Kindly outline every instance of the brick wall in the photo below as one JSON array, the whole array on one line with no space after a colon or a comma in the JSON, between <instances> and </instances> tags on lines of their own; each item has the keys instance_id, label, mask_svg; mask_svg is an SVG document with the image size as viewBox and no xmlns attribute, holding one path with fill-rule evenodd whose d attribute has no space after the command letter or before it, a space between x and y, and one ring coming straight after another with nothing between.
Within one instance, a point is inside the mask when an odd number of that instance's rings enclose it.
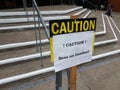
<instances>
[{"instance_id":1,"label":"brick wall","mask_svg":"<svg viewBox=\"0 0 120 90\"><path fill-rule=\"evenodd\" d=\"M113 7L113 11L115 11L120 12L120 0L109 0L108 3L109 5L110 3Z\"/></svg>"}]
</instances>

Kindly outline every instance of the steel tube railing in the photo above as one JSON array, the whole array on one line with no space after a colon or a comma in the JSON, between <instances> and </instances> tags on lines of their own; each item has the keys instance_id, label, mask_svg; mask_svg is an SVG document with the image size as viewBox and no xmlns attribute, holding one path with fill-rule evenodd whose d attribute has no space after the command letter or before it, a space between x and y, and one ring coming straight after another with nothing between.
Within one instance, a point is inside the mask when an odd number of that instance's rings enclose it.
<instances>
[{"instance_id":1,"label":"steel tube railing","mask_svg":"<svg viewBox=\"0 0 120 90\"><path fill-rule=\"evenodd\" d=\"M50 35L45 23L41 14L37 5L36 1L34 0L32 0L32 2L36 11L38 15L38 17L42 24L45 30L45 32L48 40L50 37Z\"/></svg>"}]
</instances>

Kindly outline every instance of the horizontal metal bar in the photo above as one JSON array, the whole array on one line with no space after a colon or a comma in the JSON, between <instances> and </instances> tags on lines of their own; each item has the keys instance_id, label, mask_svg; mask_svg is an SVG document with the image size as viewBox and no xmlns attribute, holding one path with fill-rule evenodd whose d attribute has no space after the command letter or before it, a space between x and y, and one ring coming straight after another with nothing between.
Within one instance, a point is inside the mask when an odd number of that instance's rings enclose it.
<instances>
[{"instance_id":1,"label":"horizontal metal bar","mask_svg":"<svg viewBox=\"0 0 120 90\"><path fill-rule=\"evenodd\" d=\"M55 71L55 67L53 66L48 68L47 68L35 71L24 74L14 76L6 78L1 79L0 81L0 85L1 85L15 81L27 78L38 75L46 73L53 71ZM103 58L109 56L113 55L120 54L120 49L118 50L112 51L98 55L92 57L92 60L95 60Z\"/></svg>"},{"instance_id":2,"label":"horizontal metal bar","mask_svg":"<svg viewBox=\"0 0 120 90\"><path fill-rule=\"evenodd\" d=\"M113 62L120 61L120 59L119 54L118 56L112 57L108 59L102 60L100 60L95 63L90 62L89 64L85 65L81 65L79 69L78 67L78 72L80 72L92 69L98 67L99 67L106 64ZM107 57L108 56L104 56L103 58ZM114 55L118 54L120 53L117 53ZM102 59L101 57L100 59ZM97 58L96 60L98 60ZM93 59L93 61L94 61L94 60Z\"/></svg>"},{"instance_id":3,"label":"horizontal metal bar","mask_svg":"<svg viewBox=\"0 0 120 90\"><path fill-rule=\"evenodd\" d=\"M27 41L29 42L25 42L13 43L4 45L0 45L0 50L8 49L12 48L16 48L20 47L27 46L35 45L36 43L36 41ZM48 39L45 39L41 40L41 44L49 43L49 40ZM37 42L39 43L40 41L38 40Z\"/></svg>"},{"instance_id":4,"label":"horizontal metal bar","mask_svg":"<svg viewBox=\"0 0 120 90\"><path fill-rule=\"evenodd\" d=\"M28 19L29 19L30 22L33 22L34 20L34 18L32 17L28 17L30 18L17 18L5 19L0 19L0 23L2 24L7 23L17 23L24 22L28 22ZM51 16L47 17L43 17L43 18L45 21L50 20L54 20L65 19L69 19L71 17L69 16ZM36 22L38 19L39 18L35 18Z\"/></svg>"},{"instance_id":5,"label":"horizontal metal bar","mask_svg":"<svg viewBox=\"0 0 120 90\"><path fill-rule=\"evenodd\" d=\"M110 17L111 20L114 25L120 34L120 30L115 23L113 19L113 18Z\"/></svg>"},{"instance_id":6,"label":"horizontal metal bar","mask_svg":"<svg viewBox=\"0 0 120 90\"><path fill-rule=\"evenodd\" d=\"M14 81L15 81L26 78L38 75L49 72L54 71L55 67L53 66L48 68L47 68L35 71L24 74L11 77L6 78L4 79L0 79L0 85Z\"/></svg>"},{"instance_id":7,"label":"horizontal metal bar","mask_svg":"<svg viewBox=\"0 0 120 90\"><path fill-rule=\"evenodd\" d=\"M112 31L115 38L115 39L119 40L118 39L113 28L109 19L107 15L105 15L109 24Z\"/></svg>"},{"instance_id":8,"label":"horizontal metal bar","mask_svg":"<svg viewBox=\"0 0 120 90\"><path fill-rule=\"evenodd\" d=\"M83 18L87 18L88 16L91 12L91 10L89 11L88 12Z\"/></svg>"},{"instance_id":9,"label":"horizontal metal bar","mask_svg":"<svg viewBox=\"0 0 120 90\"><path fill-rule=\"evenodd\" d=\"M113 43L119 41L116 39L110 39L112 40L107 40L99 42L97 42L93 45L98 46L106 44Z\"/></svg>"},{"instance_id":10,"label":"horizontal metal bar","mask_svg":"<svg viewBox=\"0 0 120 90\"><path fill-rule=\"evenodd\" d=\"M27 55L25 56L12 58L4 60L0 60L0 65L2 65L16 62L29 60L37 58L40 58L40 53L36 53L38 54ZM45 57L50 56L50 51L46 51L48 52L42 52L42 56Z\"/></svg>"},{"instance_id":11,"label":"horizontal metal bar","mask_svg":"<svg viewBox=\"0 0 120 90\"><path fill-rule=\"evenodd\" d=\"M83 9L83 10L74 14L73 15L77 16L85 12L86 10L87 12L87 9Z\"/></svg>"},{"instance_id":12,"label":"horizontal metal bar","mask_svg":"<svg viewBox=\"0 0 120 90\"><path fill-rule=\"evenodd\" d=\"M103 27L104 31L96 33L98 34L96 35L101 35L106 34L106 27L104 17L103 13L100 15L102 15L102 19Z\"/></svg>"},{"instance_id":13,"label":"horizontal metal bar","mask_svg":"<svg viewBox=\"0 0 120 90\"><path fill-rule=\"evenodd\" d=\"M61 14L66 14L73 11L84 8L81 6L79 7L77 7L66 10L62 10L48 11L41 11L41 14L44 15L48 15ZM0 12L0 16L4 16L2 17L7 16L19 16L26 15L26 12L25 12L19 11L21 12ZM28 15L33 15L33 11L28 11ZM36 11L35 14L37 14Z\"/></svg>"},{"instance_id":14,"label":"horizontal metal bar","mask_svg":"<svg viewBox=\"0 0 120 90\"><path fill-rule=\"evenodd\" d=\"M29 29L27 28L31 29L29 28L35 28L35 26L34 24L30 24L32 25L27 25L15 26L2 27L0 27L0 31L3 31L8 30L6 31L10 30L10 31L18 29L17 30L17 31L23 29ZM47 24L46 22L46 26L49 26L48 22ZM40 26L41 27L43 27L41 23ZM36 26L37 27L38 27L38 23Z\"/></svg>"}]
</instances>

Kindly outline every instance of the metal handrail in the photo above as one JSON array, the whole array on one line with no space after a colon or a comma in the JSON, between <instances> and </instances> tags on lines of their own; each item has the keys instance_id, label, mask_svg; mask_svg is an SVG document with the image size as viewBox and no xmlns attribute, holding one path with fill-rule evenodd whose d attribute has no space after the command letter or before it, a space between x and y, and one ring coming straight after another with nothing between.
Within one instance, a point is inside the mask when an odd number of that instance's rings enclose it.
<instances>
[{"instance_id":1,"label":"metal handrail","mask_svg":"<svg viewBox=\"0 0 120 90\"><path fill-rule=\"evenodd\" d=\"M27 7L27 1L25 0L23 0L23 7L26 14L26 16L29 24L29 20Z\"/></svg>"},{"instance_id":2,"label":"metal handrail","mask_svg":"<svg viewBox=\"0 0 120 90\"><path fill-rule=\"evenodd\" d=\"M35 29L36 30L35 33L36 39L37 51L40 51L40 56L42 59L43 54L42 56L42 51L41 40L41 36L40 23L42 24L45 31L45 33L47 37L48 41L50 37L49 32L45 23L45 21L44 21L39 9L35 0L32 0L33 12L34 19ZM41 59L41 66L43 66L43 60ZM35 15L37 15L37 16L38 17L36 21L36 16ZM37 26L38 24L38 28ZM35 13L36 13L37 14L35 14ZM39 41L39 42L38 43L38 41Z\"/></svg>"},{"instance_id":3,"label":"metal handrail","mask_svg":"<svg viewBox=\"0 0 120 90\"><path fill-rule=\"evenodd\" d=\"M85 1L88 3L88 4L96 9L99 7L88 0Z\"/></svg>"},{"instance_id":4,"label":"metal handrail","mask_svg":"<svg viewBox=\"0 0 120 90\"><path fill-rule=\"evenodd\" d=\"M40 58L42 58L43 54L42 56L42 51L41 38L41 29L40 31L41 27L40 25L41 23L43 27L48 40L49 40L50 37L49 32L44 20L43 19L42 14L41 14L39 9L35 0L32 0L33 11L34 21L35 35L36 41L37 51L41 52L40 53ZM29 22L28 13L27 5L27 1L25 0L23 0L23 3L24 11L26 11L26 15L28 19L28 23ZM41 66L43 66L43 63L41 59ZM37 19L36 17L37 15Z\"/></svg>"},{"instance_id":5,"label":"metal handrail","mask_svg":"<svg viewBox=\"0 0 120 90\"><path fill-rule=\"evenodd\" d=\"M45 30L46 35L49 41L50 36L49 31L46 25L44 20L43 19L42 14L41 14L39 9L35 0L31 0L34 2L32 2L35 9L37 13L38 17L42 24Z\"/></svg>"}]
</instances>

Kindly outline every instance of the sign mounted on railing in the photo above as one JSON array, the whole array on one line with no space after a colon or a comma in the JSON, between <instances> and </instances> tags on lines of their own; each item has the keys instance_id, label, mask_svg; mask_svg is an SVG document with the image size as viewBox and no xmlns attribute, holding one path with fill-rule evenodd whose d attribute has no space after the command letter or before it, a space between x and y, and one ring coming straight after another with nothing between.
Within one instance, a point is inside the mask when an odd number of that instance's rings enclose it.
<instances>
[{"instance_id":1,"label":"sign mounted on railing","mask_svg":"<svg viewBox=\"0 0 120 90\"><path fill-rule=\"evenodd\" d=\"M52 20L49 22L50 30L50 40L51 56L51 60L54 61L55 69L56 72L69 68L73 66L74 66L87 62L91 61L92 55L92 50L94 39L94 33L96 26L96 18L88 18L86 19L78 19L56 20Z\"/></svg>"}]
</instances>

